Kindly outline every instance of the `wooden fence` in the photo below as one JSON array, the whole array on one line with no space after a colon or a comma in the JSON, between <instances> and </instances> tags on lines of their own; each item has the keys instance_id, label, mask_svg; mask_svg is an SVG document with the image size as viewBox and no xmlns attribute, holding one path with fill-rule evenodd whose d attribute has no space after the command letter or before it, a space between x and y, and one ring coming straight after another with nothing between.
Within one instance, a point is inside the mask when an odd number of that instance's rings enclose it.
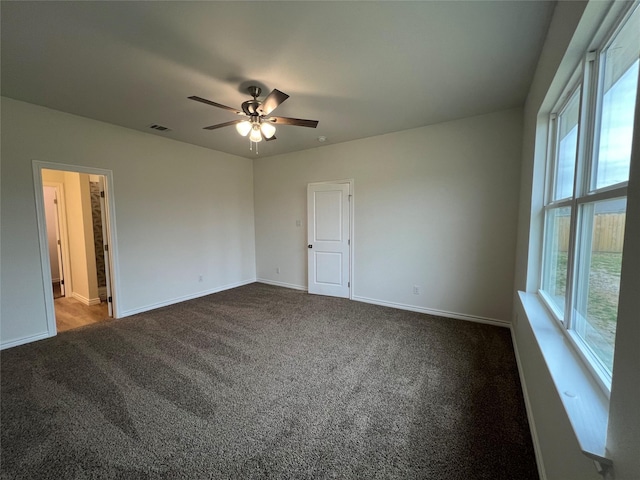
<instances>
[{"instance_id":1,"label":"wooden fence","mask_svg":"<svg viewBox=\"0 0 640 480\"><path fill-rule=\"evenodd\" d=\"M609 213L607 214L596 214L594 220L594 224L592 244L592 252L598 252L621 253L623 245L626 214L622 213ZM557 217L559 233L559 250L565 252L568 250L569 238L570 220L569 216Z\"/></svg>"}]
</instances>

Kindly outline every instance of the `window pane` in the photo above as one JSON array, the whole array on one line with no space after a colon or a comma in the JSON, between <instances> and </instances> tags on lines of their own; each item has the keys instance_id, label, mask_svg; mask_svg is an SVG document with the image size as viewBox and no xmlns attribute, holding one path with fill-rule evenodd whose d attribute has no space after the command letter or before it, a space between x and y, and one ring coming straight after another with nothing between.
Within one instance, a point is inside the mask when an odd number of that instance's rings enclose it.
<instances>
[{"instance_id":1,"label":"window pane","mask_svg":"<svg viewBox=\"0 0 640 480\"><path fill-rule=\"evenodd\" d=\"M603 54L604 64L603 94L601 100L601 110L600 127L597 140L599 144L597 151L596 163L595 188L601 188L628 180L633 134L634 112L637 90L640 49L640 7L635 11L614 39L612 43Z\"/></svg>"},{"instance_id":2,"label":"window pane","mask_svg":"<svg viewBox=\"0 0 640 480\"><path fill-rule=\"evenodd\" d=\"M580 236L578 250L578 262L576 270L576 300L572 327L610 373L612 368L617 314L626 209L626 198L615 199L582 205L580 220Z\"/></svg>"},{"instance_id":3,"label":"window pane","mask_svg":"<svg viewBox=\"0 0 640 480\"><path fill-rule=\"evenodd\" d=\"M571 210L570 206L548 210L546 214L545 227L545 236L542 290L552 302L552 307L560 318L564 316L567 270L567 263Z\"/></svg>"},{"instance_id":4,"label":"window pane","mask_svg":"<svg viewBox=\"0 0 640 480\"><path fill-rule=\"evenodd\" d=\"M558 134L553 194L553 200L561 199L571 197L573 192L574 175L578 141L578 132L580 92L579 88L572 96L564 110L558 115Z\"/></svg>"}]
</instances>

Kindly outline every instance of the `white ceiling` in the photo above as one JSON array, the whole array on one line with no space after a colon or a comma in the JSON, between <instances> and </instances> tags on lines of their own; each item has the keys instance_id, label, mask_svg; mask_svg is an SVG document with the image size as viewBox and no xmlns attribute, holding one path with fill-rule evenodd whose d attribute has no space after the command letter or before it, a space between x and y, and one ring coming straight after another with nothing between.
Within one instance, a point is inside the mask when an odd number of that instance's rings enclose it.
<instances>
[{"instance_id":1,"label":"white ceiling","mask_svg":"<svg viewBox=\"0 0 640 480\"><path fill-rule=\"evenodd\" d=\"M275 87L291 96L273 114L319 120L318 129L289 126L278 126L277 141L260 143L260 157L319 147L318 136L324 135L328 145L523 105L555 3L546 1L302 2L1 2L1 87L4 96L253 159L246 138L240 137L232 126L208 132L201 127L236 119L233 113L186 99L194 94L236 108L250 98L245 88L252 83L263 87L263 96ZM171 132L157 133L147 127L155 123L170 127Z\"/></svg>"}]
</instances>

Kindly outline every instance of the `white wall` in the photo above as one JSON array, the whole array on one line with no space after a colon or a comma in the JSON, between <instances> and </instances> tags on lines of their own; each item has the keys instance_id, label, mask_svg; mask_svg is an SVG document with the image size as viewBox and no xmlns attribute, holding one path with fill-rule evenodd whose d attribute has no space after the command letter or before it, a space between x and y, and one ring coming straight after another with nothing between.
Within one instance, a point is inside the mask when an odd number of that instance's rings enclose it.
<instances>
[{"instance_id":1,"label":"white wall","mask_svg":"<svg viewBox=\"0 0 640 480\"><path fill-rule=\"evenodd\" d=\"M591 38L611 4L603 1L558 2L525 106L522 167L514 296L518 290L535 292L538 286L543 220L541 211L544 180L544 153L546 142L545 120L549 113L554 99L558 96L587 49ZM638 353L640 298L637 294L640 266L640 242L636 241L640 227L640 195L633 193L640 191L640 172L637 150L629 186L623 267L609 421L607 448L613 460L615 480L637 480L640 476L640 463L637 456L640 451L640 412L638 408L640 360ZM531 409L542 455L543 467L548 480L582 479L601 479L592 461L582 454L568 419L532 332L526 321L519 321L513 325L513 335L529 396ZM516 307L514 313L523 319L525 314Z\"/></svg>"},{"instance_id":2,"label":"white wall","mask_svg":"<svg viewBox=\"0 0 640 480\"><path fill-rule=\"evenodd\" d=\"M72 172L65 172L64 177L66 218L69 244L72 290L71 295L80 300L86 305L99 303L96 262L91 214L91 205L89 185L89 175ZM47 178L43 173L43 180Z\"/></svg>"},{"instance_id":3,"label":"white wall","mask_svg":"<svg viewBox=\"0 0 640 480\"><path fill-rule=\"evenodd\" d=\"M300 152L254 160L257 274L259 279L302 287L307 286L306 187L308 183L352 178L355 182L354 296L404 306L503 320L510 319L512 305L511 290L514 271L519 169L522 129L520 108ZM413 295L413 284L421 287L422 296ZM296 220L302 220L302 227L296 227Z\"/></svg>"},{"instance_id":4,"label":"white wall","mask_svg":"<svg viewBox=\"0 0 640 480\"><path fill-rule=\"evenodd\" d=\"M538 118L541 107L551 88L579 21L584 13L586 2L560 2L556 7L525 106L522 166L515 285L514 296L517 290L536 291L539 272L537 265L540 259L542 219L541 211L544 180L544 164L534 164L535 153L544 154L546 146L546 136L544 130L544 117L549 112L542 112ZM514 341L529 397L530 412L537 435L540 452L540 462L548 480L582 479L587 480L601 479L591 461L583 455L530 327L524 321L513 324ZM561 81L553 87L558 93L563 86ZM525 318L524 312L516 310L519 318Z\"/></svg>"},{"instance_id":5,"label":"white wall","mask_svg":"<svg viewBox=\"0 0 640 480\"><path fill-rule=\"evenodd\" d=\"M0 329L3 345L46 335L45 303L36 220L32 160L100 168L112 171L115 203L116 239L119 257L119 310L123 315L255 280L255 265L252 161L238 157L67 114L3 97L1 105L2 124L1 165L1 291L2 295Z\"/></svg>"}]
</instances>

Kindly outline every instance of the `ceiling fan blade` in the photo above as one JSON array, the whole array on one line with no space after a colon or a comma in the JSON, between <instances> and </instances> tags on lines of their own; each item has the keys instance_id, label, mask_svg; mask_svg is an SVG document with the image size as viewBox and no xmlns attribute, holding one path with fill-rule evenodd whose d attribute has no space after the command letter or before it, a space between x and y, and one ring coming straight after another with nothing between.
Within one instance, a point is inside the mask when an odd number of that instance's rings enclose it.
<instances>
[{"instance_id":1,"label":"ceiling fan blade","mask_svg":"<svg viewBox=\"0 0 640 480\"><path fill-rule=\"evenodd\" d=\"M265 140L268 141L276 140L276 136L275 135L269 138L266 138L265 136Z\"/></svg>"},{"instance_id":2,"label":"ceiling fan blade","mask_svg":"<svg viewBox=\"0 0 640 480\"><path fill-rule=\"evenodd\" d=\"M236 109L205 99L201 97L195 96L189 96L188 98L192 100L196 101L212 106L230 111L231 111L237 114L243 114L244 116L244 113Z\"/></svg>"},{"instance_id":3,"label":"ceiling fan blade","mask_svg":"<svg viewBox=\"0 0 640 480\"><path fill-rule=\"evenodd\" d=\"M202 128L208 130L212 130L220 128L237 124L246 120L243 119L239 119L231 121L215 125L208 126Z\"/></svg>"},{"instance_id":4,"label":"ceiling fan blade","mask_svg":"<svg viewBox=\"0 0 640 480\"><path fill-rule=\"evenodd\" d=\"M319 121L314 120L300 119L284 117L274 117L276 116L268 118L267 120L276 124L287 125L301 126L313 128L316 128L319 122Z\"/></svg>"},{"instance_id":5,"label":"ceiling fan blade","mask_svg":"<svg viewBox=\"0 0 640 480\"><path fill-rule=\"evenodd\" d=\"M290 96L276 89L274 89L265 99L262 103L258 108L258 112L262 115L268 115L274 110L283 102Z\"/></svg>"}]
</instances>

